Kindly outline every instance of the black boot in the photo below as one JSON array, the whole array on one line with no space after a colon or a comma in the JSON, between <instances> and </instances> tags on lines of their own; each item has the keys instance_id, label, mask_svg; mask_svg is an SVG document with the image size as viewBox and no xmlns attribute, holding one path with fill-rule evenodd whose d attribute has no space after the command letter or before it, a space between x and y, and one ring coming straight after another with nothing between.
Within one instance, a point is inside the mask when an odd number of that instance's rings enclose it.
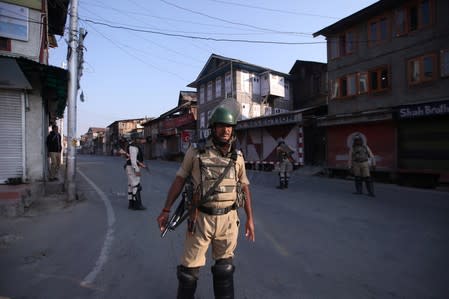
<instances>
[{"instance_id":1,"label":"black boot","mask_svg":"<svg viewBox=\"0 0 449 299\"><path fill-rule=\"evenodd\" d=\"M361 177L356 176L355 179L354 178L356 192L353 193L356 194L362 194L363 192L362 193L363 187L363 178Z\"/></svg>"},{"instance_id":2,"label":"black boot","mask_svg":"<svg viewBox=\"0 0 449 299\"><path fill-rule=\"evenodd\" d=\"M134 209L135 204L134 206L134 200L129 200L128 209Z\"/></svg>"},{"instance_id":3,"label":"black boot","mask_svg":"<svg viewBox=\"0 0 449 299\"><path fill-rule=\"evenodd\" d=\"M141 194L140 190L138 190L135 196L134 210L146 210L146 207L142 205Z\"/></svg>"},{"instance_id":4,"label":"black boot","mask_svg":"<svg viewBox=\"0 0 449 299\"><path fill-rule=\"evenodd\" d=\"M213 279L213 283L215 299L234 299L234 295L233 274L235 269L234 265L229 263L227 259L223 260L218 260L216 264L212 267ZM223 261L223 263L220 262Z\"/></svg>"},{"instance_id":5,"label":"black boot","mask_svg":"<svg viewBox=\"0 0 449 299\"><path fill-rule=\"evenodd\" d=\"M284 179L285 178L281 177L279 179L279 186L276 188L280 189L283 189L284 187Z\"/></svg>"},{"instance_id":6,"label":"black boot","mask_svg":"<svg viewBox=\"0 0 449 299\"><path fill-rule=\"evenodd\" d=\"M284 188L287 189L288 187L289 178L287 176L284 181Z\"/></svg>"},{"instance_id":7,"label":"black boot","mask_svg":"<svg viewBox=\"0 0 449 299\"><path fill-rule=\"evenodd\" d=\"M177 299L194 299L194 297L197 285L198 275L199 268L190 268L179 265L177 268L178 287L177 294Z\"/></svg>"},{"instance_id":8,"label":"black boot","mask_svg":"<svg viewBox=\"0 0 449 299\"><path fill-rule=\"evenodd\" d=\"M375 197L374 190L373 182L371 177L366 177L365 180L366 188L368 192L368 195L372 197Z\"/></svg>"}]
</instances>

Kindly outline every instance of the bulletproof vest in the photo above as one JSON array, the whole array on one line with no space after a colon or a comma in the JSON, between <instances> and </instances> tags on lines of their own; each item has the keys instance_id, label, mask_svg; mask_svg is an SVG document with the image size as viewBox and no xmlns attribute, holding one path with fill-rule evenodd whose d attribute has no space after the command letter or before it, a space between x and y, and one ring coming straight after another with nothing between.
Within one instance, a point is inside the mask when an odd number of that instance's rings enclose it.
<instances>
[{"instance_id":1,"label":"bulletproof vest","mask_svg":"<svg viewBox=\"0 0 449 299\"><path fill-rule=\"evenodd\" d=\"M291 154L291 150L286 144L282 144L278 147L277 152L278 150L278 156L279 160L283 161L283 160L287 159L289 154Z\"/></svg>"},{"instance_id":2,"label":"bulletproof vest","mask_svg":"<svg viewBox=\"0 0 449 299\"><path fill-rule=\"evenodd\" d=\"M368 157L368 152L365 146L363 145L357 145L353 147L352 154L352 160L356 162L364 162L368 160L369 156Z\"/></svg>"},{"instance_id":3,"label":"bulletproof vest","mask_svg":"<svg viewBox=\"0 0 449 299\"><path fill-rule=\"evenodd\" d=\"M202 195L206 194L211 188L232 159L231 156L232 152L227 155L229 156L223 157L217 150L210 148L203 151L199 151L199 160L201 177L202 187ZM237 180L238 182L235 160L233 162L223 179L217 186L209 198L203 200L208 201L229 201L231 205L236 200L237 192ZM242 155L239 150L236 155Z\"/></svg>"},{"instance_id":4,"label":"bulletproof vest","mask_svg":"<svg viewBox=\"0 0 449 299\"><path fill-rule=\"evenodd\" d=\"M130 154L130 149L129 151L130 146L133 146L137 148L138 149L138 153L136 158L137 160L138 161L143 163L144 159L143 158L143 154L141 148L137 145L133 143L132 143L127 146L127 152L129 156ZM130 157L127 162L129 162L126 164L130 165L131 165Z\"/></svg>"}]
</instances>

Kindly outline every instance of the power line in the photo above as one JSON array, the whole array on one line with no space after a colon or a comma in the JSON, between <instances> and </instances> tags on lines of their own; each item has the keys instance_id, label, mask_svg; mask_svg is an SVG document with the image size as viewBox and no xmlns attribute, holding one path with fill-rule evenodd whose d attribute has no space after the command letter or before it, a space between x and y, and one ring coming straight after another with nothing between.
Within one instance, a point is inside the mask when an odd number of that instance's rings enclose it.
<instances>
[{"instance_id":1,"label":"power line","mask_svg":"<svg viewBox=\"0 0 449 299\"><path fill-rule=\"evenodd\" d=\"M168 36L186 38L202 40L206 40L220 42L236 42L245 43L264 44L268 44L291 45L300 45L317 44L321 44L326 42L293 42L271 41L256 40L238 39L225 39L209 37L204 37L188 35L168 33L159 31L143 29L133 28L125 26L119 26L87 19L79 18L83 21L116 29L120 29L138 32L142 32L147 33Z\"/></svg>"},{"instance_id":2,"label":"power line","mask_svg":"<svg viewBox=\"0 0 449 299\"><path fill-rule=\"evenodd\" d=\"M299 32L287 32L274 30L267 28L260 27L252 25L236 22L229 21L225 19L220 18L211 16L203 13L186 8L167 1L165 0L159 0L162 2L166 4L177 8L183 10L209 18L231 24L236 25L248 27L268 32L282 34L290 34L301 35L305 35L309 36L311 34Z\"/></svg>"},{"instance_id":3,"label":"power line","mask_svg":"<svg viewBox=\"0 0 449 299\"><path fill-rule=\"evenodd\" d=\"M322 15L305 13L275 9L268 8L266 7L262 7L251 5L228 1L216 0L210 0L208 1L220 3L237 6L251 8L256 9L273 12L277 12L285 14L300 15L314 17L326 18L333 19L339 19L336 17L326 16Z\"/></svg>"}]
</instances>

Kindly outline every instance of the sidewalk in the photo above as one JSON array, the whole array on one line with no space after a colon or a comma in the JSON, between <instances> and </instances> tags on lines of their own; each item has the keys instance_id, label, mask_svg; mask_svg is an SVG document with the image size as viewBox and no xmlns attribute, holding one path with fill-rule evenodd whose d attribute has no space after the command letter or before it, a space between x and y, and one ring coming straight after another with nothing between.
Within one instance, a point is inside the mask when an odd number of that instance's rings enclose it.
<instances>
[{"instance_id":1,"label":"sidewalk","mask_svg":"<svg viewBox=\"0 0 449 299\"><path fill-rule=\"evenodd\" d=\"M17 185L0 184L0 217L5 217L10 218L23 215L27 209L31 206L33 202L43 197L55 194L60 194L64 192L64 179L61 173L63 173L63 169L61 169L59 177L57 181L38 182L17 184Z\"/></svg>"}]
</instances>

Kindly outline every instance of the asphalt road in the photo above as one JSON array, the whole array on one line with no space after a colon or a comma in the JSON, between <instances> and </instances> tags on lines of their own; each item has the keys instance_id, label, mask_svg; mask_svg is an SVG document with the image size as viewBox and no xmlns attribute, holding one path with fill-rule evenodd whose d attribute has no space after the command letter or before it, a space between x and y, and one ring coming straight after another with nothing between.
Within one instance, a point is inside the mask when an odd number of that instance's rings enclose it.
<instances>
[{"instance_id":1,"label":"asphalt road","mask_svg":"<svg viewBox=\"0 0 449 299\"><path fill-rule=\"evenodd\" d=\"M243 229L236 253L235 298L286 298L349 299L395 298L438 299L449 298L449 192L418 189L375 183L377 197L373 199L365 195L353 195L353 185L351 181L306 175L299 171L294 174L288 190L276 190L277 176L273 173L249 171L256 223L256 243L244 240ZM126 178L121 157L77 156L77 177L80 200L68 204L61 200L62 196L45 197L35 203L25 216L13 219L0 219L0 298L113 298L175 298L177 285L176 269L183 244L184 226L161 239L155 220L162 207L165 196L179 164L175 162L149 161L150 173L143 173L143 197L147 211L131 211L127 209L126 190ZM207 264L201 271L197 292L198 299L213 298L210 255ZM246 219L242 210L241 214L242 225Z\"/></svg>"}]
</instances>

